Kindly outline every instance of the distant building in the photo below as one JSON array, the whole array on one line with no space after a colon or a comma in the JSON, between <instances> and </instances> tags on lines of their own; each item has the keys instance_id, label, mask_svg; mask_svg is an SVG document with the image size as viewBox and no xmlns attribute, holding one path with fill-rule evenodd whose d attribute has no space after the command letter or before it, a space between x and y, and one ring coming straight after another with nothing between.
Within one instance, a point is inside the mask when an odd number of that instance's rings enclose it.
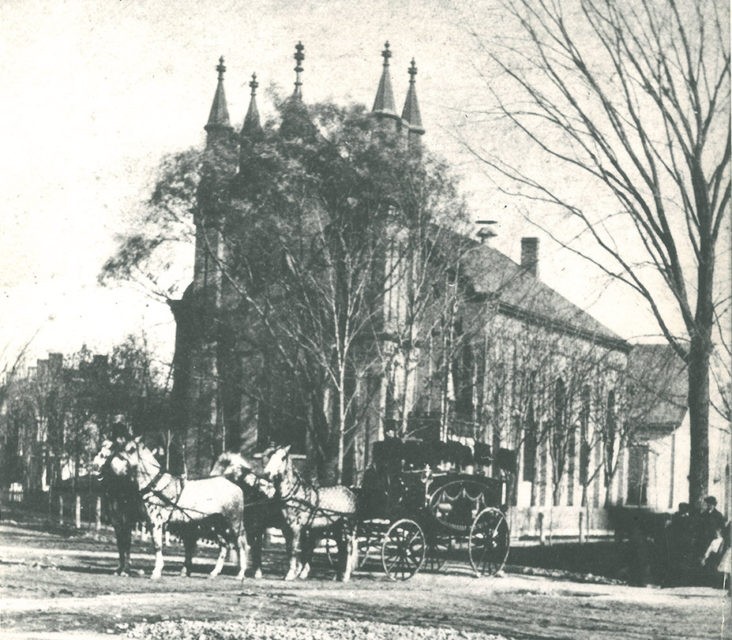
<instances>
[{"instance_id":1,"label":"distant building","mask_svg":"<svg viewBox=\"0 0 732 640\"><path fill-rule=\"evenodd\" d=\"M63 353L49 353L48 359L40 359L22 375L14 376L9 382L0 411L0 486L6 487L17 482L29 493L48 491L53 485L86 474L89 458L99 445L100 430L104 425L97 424L103 416L103 404L107 399L104 392L110 387L107 355L93 355L89 360L78 363L65 363ZM97 397L90 395L93 388Z\"/></svg>"}]
</instances>

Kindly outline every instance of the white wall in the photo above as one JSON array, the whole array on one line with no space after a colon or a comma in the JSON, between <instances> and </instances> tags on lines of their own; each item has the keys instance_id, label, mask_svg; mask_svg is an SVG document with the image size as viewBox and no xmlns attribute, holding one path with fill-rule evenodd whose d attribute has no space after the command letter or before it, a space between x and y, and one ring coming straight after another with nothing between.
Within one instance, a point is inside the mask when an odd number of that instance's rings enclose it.
<instances>
[{"instance_id":1,"label":"white wall","mask_svg":"<svg viewBox=\"0 0 732 640\"><path fill-rule=\"evenodd\" d=\"M682 423L673 434L649 441L649 507L659 511L675 511L679 502L688 502L689 451L690 447L689 417L687 413ZM729 424L712 412L710 416L709 443L709 494L717 498L720 511L727 512L730 493L729 479L727 475L731 446Z\"/></svg>"}]
</instances>

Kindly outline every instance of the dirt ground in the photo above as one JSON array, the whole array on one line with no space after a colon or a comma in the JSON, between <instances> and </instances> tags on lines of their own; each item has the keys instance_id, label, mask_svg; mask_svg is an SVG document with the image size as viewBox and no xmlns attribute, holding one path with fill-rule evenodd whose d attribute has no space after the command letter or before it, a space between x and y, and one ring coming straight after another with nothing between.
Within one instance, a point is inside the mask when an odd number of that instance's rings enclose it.
<instances>
[{"instance_id":1,"label":"dirt ground","mask_svg":"<svg viewBox=\"0 0 732 640\"><path fill-rule=\"evenodd\" d=\"M229 563L220 577L211 581L205 576L214 564L211 549L198 554L197 571L191 579L178 576L182 561L179 547L169 547L163 579L154 582L140 575L124 578L112 574L117 558L108 535L101 540L49 532L15 524L1 523L0 528L0 638L69 638L93 640L115 634L125 635L136 623L166 620L252 621L296 618L300 620L350 620L406 625L423 630L445 628L518 638L672 639L732 637L729 625L722 629L730 614L730 602L721 591L707 588L664 589L579 583L534 576L508 574L498 578L474 579L463 562L451 562L439 573L422 573L406 583L392 583L377 571L358 571L348 585L333 581L332 572L323 559L315 566L312 579L290 583L283 582L284 560L280 547L266 549L265 579L236 581L234 563ZM133 551L133 565L149 574L153 561L149 546L137 542Z\"/></svg>"}]
</instances>

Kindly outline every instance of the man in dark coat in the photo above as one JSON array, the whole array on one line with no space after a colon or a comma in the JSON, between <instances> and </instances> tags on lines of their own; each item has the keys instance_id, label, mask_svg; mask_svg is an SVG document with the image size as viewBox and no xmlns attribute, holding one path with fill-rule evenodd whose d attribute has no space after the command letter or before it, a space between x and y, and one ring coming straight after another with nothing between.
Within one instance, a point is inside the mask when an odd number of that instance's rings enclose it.
<instances>
[{"instance_id":1,"label":"man in dark coat","mask_svg":"<svg viewBox=\"0 0 732 640\"><path fill-rule=\"evenodd\" d=\"M717 533L725 529L726 520L723 514L717 510L717 499L713 496L707 496L704 500L704 509L699 517L699 541L702 552L706 551L710 543L717 537Z\"/></svg>"}]
</instances>

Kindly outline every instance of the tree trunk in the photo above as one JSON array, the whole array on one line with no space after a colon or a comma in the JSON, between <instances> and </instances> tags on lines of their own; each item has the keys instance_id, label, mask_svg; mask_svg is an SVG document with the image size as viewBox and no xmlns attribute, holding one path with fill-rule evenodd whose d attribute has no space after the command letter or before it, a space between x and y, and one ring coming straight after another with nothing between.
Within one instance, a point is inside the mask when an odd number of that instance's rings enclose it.
<instances>
[{"instance_id":1,"label":"tree trunk","mask_svg":"<svg viewBox=\"0 0 732 640\"><path fill-rule=\"evenodd\" d=\"M709 478L709 369L710 357L707 349L699 339L692 339L689 357L688 376L688 399L690 426L689 503L693 506L698 505L708 492Z\"/></svg>"},{"instance_id":2,"label":"tree trunk","mask_svg":"<svg viewBox=\"0 0 732 640\"><path fill-rule=\"evenodd\" d=\"M713 349L712 340L712 332L714 325L714 310L713 291L715 258L710 226L712 217L703 191L696 185L705 185L700 166L696 166L699 170L694 172L693 178L697 197L697 214L700 222L699 261L697 277L697 298L693 325L688 327L690 338L688 358L688 399L690 430L689 503L693 506L698 505L708 492L709 478L709 381L710 355Z\"/></svg>"}]
</instances>

